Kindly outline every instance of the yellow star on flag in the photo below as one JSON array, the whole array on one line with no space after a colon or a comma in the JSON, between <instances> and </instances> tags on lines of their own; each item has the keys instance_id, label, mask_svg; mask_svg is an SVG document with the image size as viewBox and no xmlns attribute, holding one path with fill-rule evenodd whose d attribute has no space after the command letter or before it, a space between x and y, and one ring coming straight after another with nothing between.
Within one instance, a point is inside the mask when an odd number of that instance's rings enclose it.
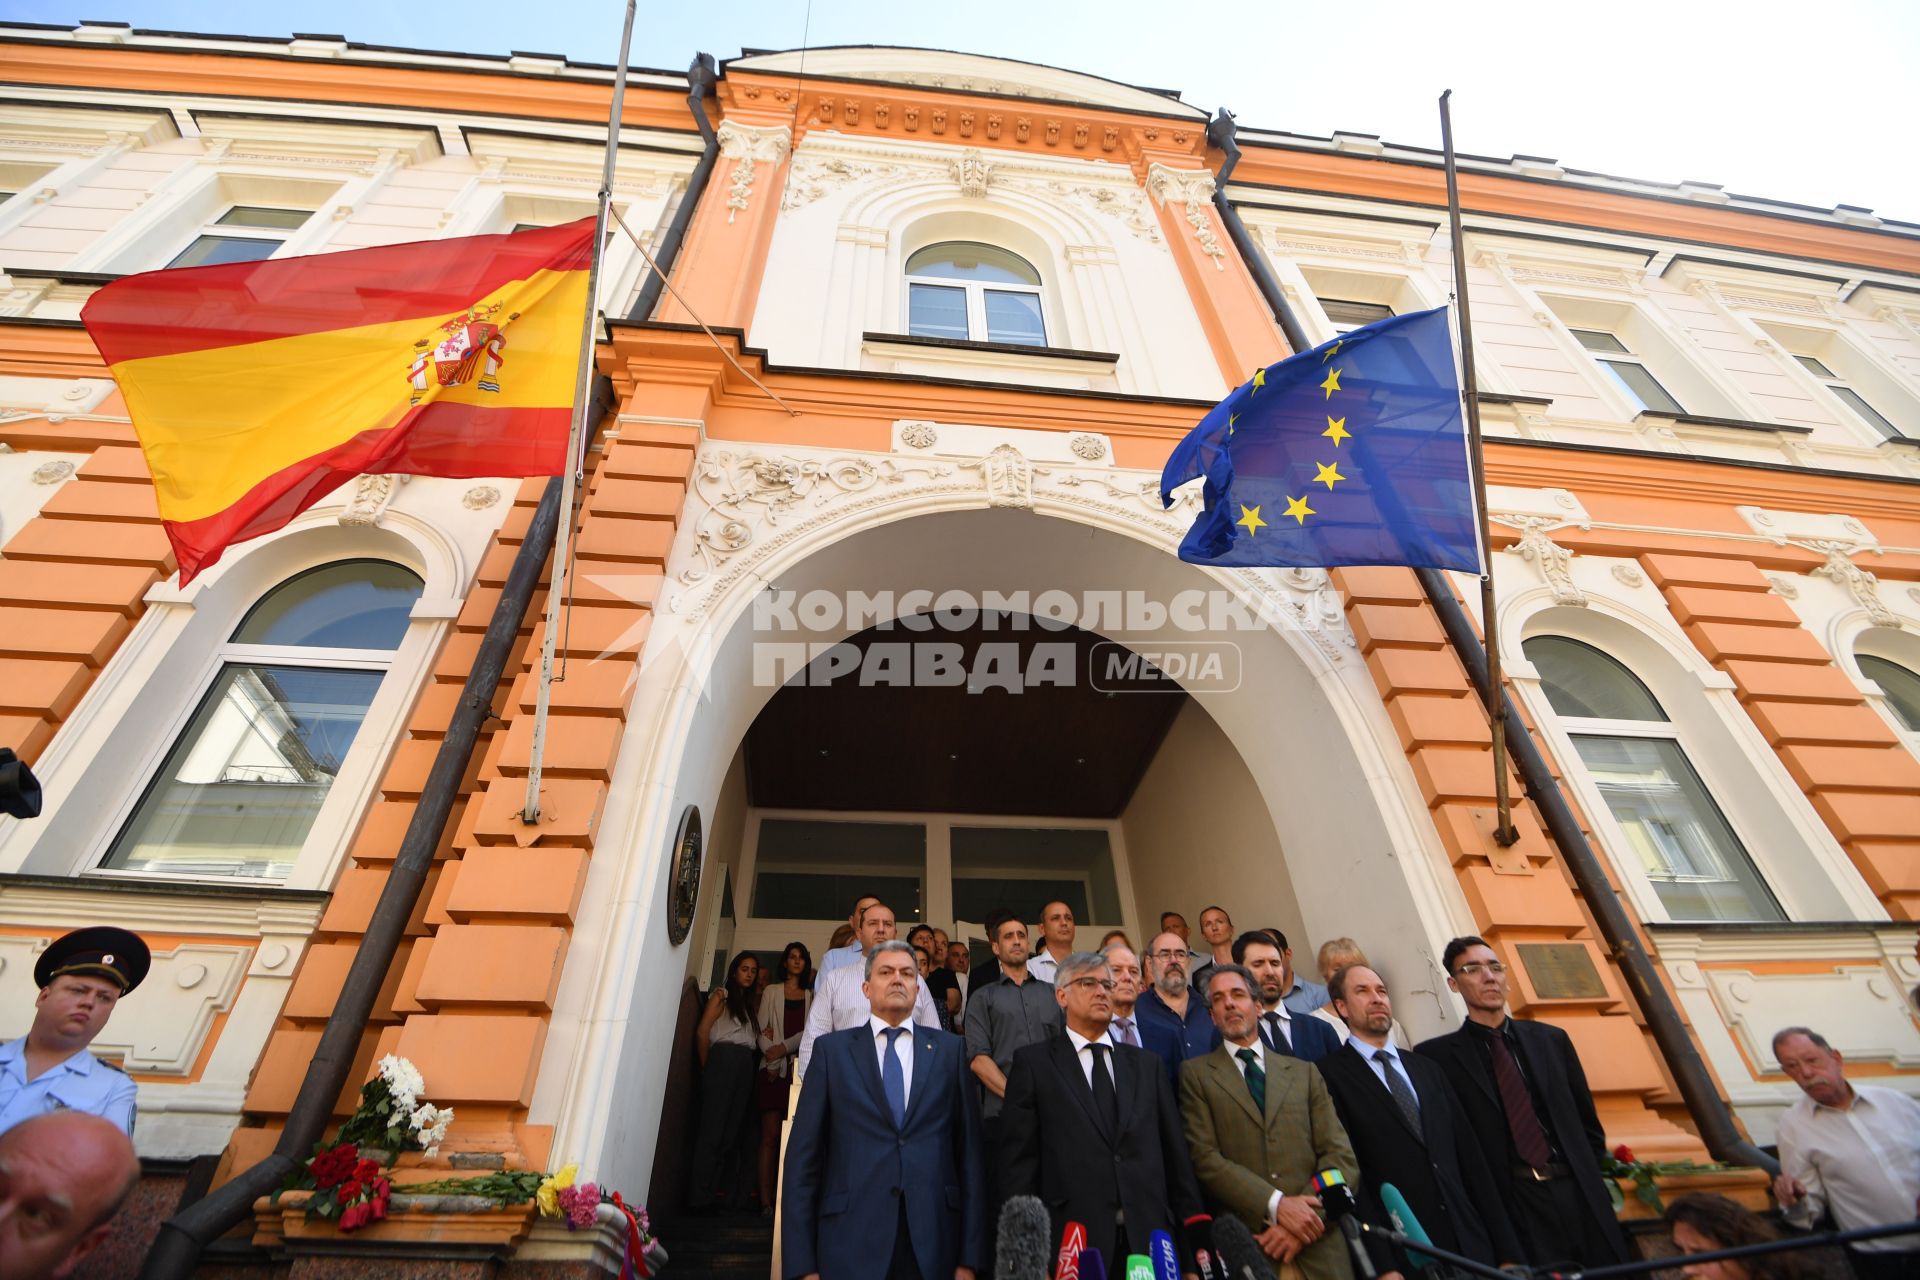
<instances>
[{"instance_id":1,"label":"yellow star on flag","mask_svg":"<svg viewBox=\"0 0 1920 1280\"><path fill-rule=\"evenodd\" d=\"M1336 419L1328 415L1327 420L1329 428L1320 435L1332 439L1336 448L1345 439L1352 435L1344 428L1345 418Z\"/></svg>"},{"instance_id":2,"label":"yellow star on flag","mask_svg":"<svg viewBox=\"0 0 1920 1280\"><path fill-rule=\"evenodd\" d=\"M1267 523L1260 516L1260 506L1249 507L1241 505L1242 517L1234 523L1247 529L1250 535L1257 534L1258 528L1265 527Z\"/></svg>"},{"instance_id":3,"label":"yellow star on flag","mask_svg":"<svg viewBox=\"0 0 1920 1280\"><path fill-rule=\"evenodd\" d=\"M1237 421L1237 414L1230 413L1229 420L1229 434L1233 434L1235 422Z\"/></svg>"},{"instance_id":4,"label":"yellow star on flag","mask_svg":"<svg viewBox=\"0 0 1920 1280\"><path fill-rule=\"evenodd\" d=\"M1317 514L1307 503L1304 498L1294 498L1289 495L1287 509L1283 512L1283 516L1290 516L1296 519L1297 523L1303 525L1307 515Z\"/></svg>"},{"instance_id":5,"label":"yellow star on flag","mask_svg":"<svg viewBox=\"0 0 1920 1280\"><path fill-rule=\"evenodd\" d=\"M1335 342L1331 348L1323 355L1323 364L1330 360L1341 348L1344 344L1344 338Z\"/></svg>"},{"instance_id":6,"label":"yellow star on flag","mask_svg":"<svg viewBox=\"0 0 1920 1280\"><path fill-rule=\"evenodd\" d=\"M1333 392L1341 389L1339 381L1341 370L1335 369L1330 371L1326 379L1320 385L1325 391L1328 399Z\"/></svg>"},{"instance_id":7,"label":"yellow star on flag","mask_svg":"<svg viewBox=\"0 0 1920 1280\"><path fill-rule=\"evenodd\" d=\"M1316 482L1323 482L1330 491L1336 482L1347 478L1339 473L1336 464L1317 464L1318 472L1315 478Z\"/></svg>"},{"instance_id":8,"label":"yellow star on flag","mask_svg":"<svg viewBox=\"0 0 1920 1280\"><path fill-rule=\"evenodd\" d=\"M1251 385L1256 390L1264 386L1265 382L1265 369L1261 368L1256 370L1252 378Z\"/></svg>"}]
</instances>

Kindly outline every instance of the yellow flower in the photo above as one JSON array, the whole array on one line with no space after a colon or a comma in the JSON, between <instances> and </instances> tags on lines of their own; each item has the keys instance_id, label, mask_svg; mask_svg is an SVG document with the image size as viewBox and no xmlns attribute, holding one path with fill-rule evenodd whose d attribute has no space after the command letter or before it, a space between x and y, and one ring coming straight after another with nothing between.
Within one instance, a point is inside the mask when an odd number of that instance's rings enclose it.
<instances>
[{"instance_id":1,"label":"yellow flower","mask_svg":"<svg viewBox=\"0 0 1920 1280\"><path fill-rule=\"evenodd\" d=\"M559 1191L571 1187L578 1172L578 1164L568 1164L542 1181L536 1190L536 1200L540 1215L547 1217L561 1217L557 1196Z\"/></svg>"}]
</instances>

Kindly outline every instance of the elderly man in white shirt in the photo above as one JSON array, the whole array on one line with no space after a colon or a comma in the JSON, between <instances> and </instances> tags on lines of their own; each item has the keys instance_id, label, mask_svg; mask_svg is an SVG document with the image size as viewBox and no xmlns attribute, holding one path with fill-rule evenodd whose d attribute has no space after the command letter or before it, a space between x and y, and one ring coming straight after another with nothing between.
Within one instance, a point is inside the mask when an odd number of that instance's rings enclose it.
<instances>
[{"instance_id":1,"label":"elderly man in white shirt","mask_svg":"<svg viewBox=\"0 0 1920 1280\"><path fill-rule=\"evenodd\" d=\"M871 1015L871 1006L864 989L866 977L864 965L843 965L818 975L797 1058L799 1077L804 1080L816 1038L829 1033L865 1024ZM867 956L881 943L894 940L896 928L894 912L883 903L873 902L863 910L858 941ZM915 1024L940 1029L938 1017L926 984L917 982L912 1020Z\"/></svg>"},{"instance_id":2,"label":"elderly man in white shirt","mask_svg":"<svg viewBox=\"0 0 1920 1280\"><path fill-rule=\"evenodd\" d=\"M1796 1025L1776 1033L1772 1048L1783 1069L1804 1094L1780 1121L1776 1137L1782 1166L1773 1188L1788 1221L1804 1229L1829 1210L1843 1231L1920 1219L1920 1102L1892 1088L1850 1084L1844 1077L1842 1055L1814 1030ZM1866 1280L1920 1276L1920 1234L1856 1242L1848 1248L1856 1274Z\"/></svg>"}]
</instances>

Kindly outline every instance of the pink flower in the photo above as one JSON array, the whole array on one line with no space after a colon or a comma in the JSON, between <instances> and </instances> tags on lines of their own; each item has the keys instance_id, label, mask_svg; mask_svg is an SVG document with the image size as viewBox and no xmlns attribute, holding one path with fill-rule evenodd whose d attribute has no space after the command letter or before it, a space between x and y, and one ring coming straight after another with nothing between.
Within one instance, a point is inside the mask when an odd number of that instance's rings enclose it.
<instances>
[{"instance_id":1,"label":"pink flower","mask_svg":"<svg viewBox=\"0 0 1920 1280\"><path fill-rule=\"evenodd\" d=\"M601 1194L596 1184L589 1182L560 1190L557 1196L558 1204L567 1219L570 1230L587 1228L593 1226Z\"/></svg>"}]
</instances>

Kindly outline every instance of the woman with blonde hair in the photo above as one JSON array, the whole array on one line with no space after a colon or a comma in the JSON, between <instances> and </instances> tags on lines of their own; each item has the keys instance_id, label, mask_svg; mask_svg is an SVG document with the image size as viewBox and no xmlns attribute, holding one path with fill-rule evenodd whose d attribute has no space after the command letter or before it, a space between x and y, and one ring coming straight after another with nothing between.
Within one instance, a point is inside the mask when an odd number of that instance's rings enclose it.
<instances>
[{"instance_id":1,"label":"woman with blonde hair","mask_svg":"<svg viewBox=\"0 0 1920 1280\"><path fill-rule=\"evenodd\" d=\"M1324 983L1330 980L1333 973L1350 965L1371 965L1357 942L1352 937L1339 937L1323 943L1316 954L1316 963ZM1324 1020L1334 1028L1344 1042L1349 1030L1335 1012L1330 1002L1312 1012L1312 1016ZM1414 1046L1401 1023L1395 1018L1390 1024L1389 1035L1392 1042L1399 1050L1411 1051Z\"/></svg>"}]
</instances>

